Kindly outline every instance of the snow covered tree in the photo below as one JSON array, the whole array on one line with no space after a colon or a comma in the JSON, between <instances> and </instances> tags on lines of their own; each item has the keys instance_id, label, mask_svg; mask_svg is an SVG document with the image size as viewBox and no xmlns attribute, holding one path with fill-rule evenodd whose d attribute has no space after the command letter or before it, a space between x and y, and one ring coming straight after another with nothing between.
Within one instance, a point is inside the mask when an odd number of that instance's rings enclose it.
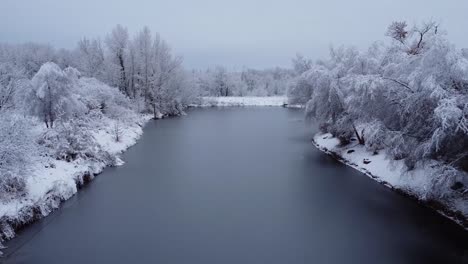
<instances>
[{"instance_id":1,"label":"snow covered tree","mask_svg":"<svg viewBox=\"0 0 468 264\"><path fill-rule=\"evenodd\" d=\"M55 64L50 62L44 64L36 74L31 81L31 91L28 100L30 104L30 110L32 114L40 118L48 128L52 128L56 119L66 119L75 114L83 110L83 106L72 92L72 83L68 76Z\"/></svg>"},{"instance_id":2,"label":"snow covered tree","mask_svg":"<svg viewBox=\"0 0 468 264\"><path fill-rule=\"evenodd\" d=\"M141 86L142 94L146 102L148 99L150 87L150 83L152 66L151 64L154 56L153 49L152 37L151 32L148 27L144 27L142 31L139 32L135 40L134 40L138 58L139 60L138 79Z\"/></svg>"},{"instance_id":3,"label":"snow covered tree","mask_svg":"<svg viewBox=\"0 0 468 264\"><path fill-rule=\"evenodd\" d=\"M117 85L121 91L128 95L129 93L127 86L126 67L127 52L128 47L129 37L127 29L121 26L122 25L117 25L112 31L110 35L107 36L106 41L107 46L112 60L116 65L118 70L118 78Z\"/></svg>"},{"instance_id":4,"label":"snow covered tree","mask_svg":"<svg viewBox=\"0 0 468 264\"><path fill-rule=\"evenodd\" d=\"M218 96L228 96L231 94L230 90L230 86L226 69L225 68L221 66L217 66L214 72L214 76L213 81L214 83L213 88L215 92Z\"/></svg>"},{"instance_id":5,"label":"snow covered tree","mask_svg":"<svg viewBox=\"0 0 468 264\"><path fill-rule=\"evenodd\" d=\"M127 88L127 95L132 98L135 99L137 96L137 80L138 76L137 72L139 68L138 67L138 54L135 45L136 44L132 41L129 42L128 54L127 65L128 63L127 70L127 76L128 81Z\"/></svg>"},{"instance_id":6,"label":"snow covered tree","mask_svg":"<svg viewBox=\"0 0 468 264\"><path fill-rule=\"evenodd\" d=\"M296 57L292 60L293 68L296 73L296 74L300 75L305 72L311 69L312 65L312 61L311 60L306 58L302 55L300 54L296 54Z\"/></svg>"},{"instance_id":7,"label":"snow covered tree","mask_svg":"<svg viewBox=\"0 0 468 264\"><path fill-rule=\"evenodd\" d=\"M122 135L123 131L121 123L119 120L116 120L113 127L114 138L116 142L120 142L121 140Z\"/></svg>"},{"instance_id":8,"label":"snow covered tree","mask_svg":"<svg viewBox=\"0 0 468 264\"><path fill-rule=\"evenodd\" d=\"M0 63L0 111L9 108L13 107L14 101L15 92L20 84L19 81L25 77L25 73L21 69L10 63Z\"/></svg>"},{"instance_id":9,"label":"snow covered tree","mask_svg":"<svg viewBox=\"0 0 468 264\"><path fill-rule=\"evenodd\" d=\"M403 44L405 44L406 41L409 34L409 32L407 28L407 23L404 21L395 21L388 27L386 35Z\"/></svg>"},{"instance_id":10,"label":"snow covered tree","mask_svg":"<svg viewBox=\"0 0 468 264\"><path fill-rule=\"evenodd\" d=\"M99 79L103 78L105 69L105 63L104 50L102 46L101 41L97 39L90 40L85 37L78 42L78 46L77 51L79 59L77 63L78 65L78 69L85 75L90 77L94 77Z\"/></svg>"},{"instance_id":11,"label":"snow covered tree","mask_svg":"<svg viewBox=\"0 0 468 264\"><path fill-rule=\"evenodd\" d=\"M170 48L166 42L160 38L159 34L156 34L153 45L154 53L152 75L150 81L149 100L155 119L157 116L157 111L164 111L164 103L170 102L176 98L175 94L172 93L174 87L168 85L172 78L177 78L176 72L180 67L182 62L181 58L172 56Z\"/></svg>"},{"instance_id":12,"label":"snow covered tree","mask_svg":"<svg viewBox=\"0 0 468 264\"><path fill-rule=\"evenodd\" d=\"M246 69L242 71L241 76L241 81L245 83L247 92L251 92L258 86L254 71L250 69Z\"/></svg>"},{"instance_id":13,"label":"snow covered tree","mask_svg":"<svg viewBox=\"0 0 468 264\"><path fill-rule=\"evenodd\" d=\"M438 25L433 21L426 22L419 26L415 26L412 30L407 30L407 23L403 21L398 22L394 22L388 27L386 35L392 38L398 42L409 55L415 55L419 54L424 47L428 38L430 38L430 36L438 33Z\"/></svg>"}]
</instances>

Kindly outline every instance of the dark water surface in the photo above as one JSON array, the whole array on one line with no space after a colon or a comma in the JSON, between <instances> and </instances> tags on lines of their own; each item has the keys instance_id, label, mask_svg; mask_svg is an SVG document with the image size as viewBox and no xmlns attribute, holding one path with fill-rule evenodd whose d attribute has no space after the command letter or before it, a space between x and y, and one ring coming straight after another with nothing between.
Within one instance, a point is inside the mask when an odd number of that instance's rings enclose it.
<instances>
[{"instance_id":1,"label":"dark water surface","mask_svg":"<svg viewBox=\"0 0 468 264\"><path fill-rule=\"evenodd\" d=\"M52 215L22 231L17 238L7 243L6 257L2 261L9 263L157 263L243 264L346 263L463 263L468 261L467 234L461 228L428 209L407 198L401 196L354 170L337 162L314 148L310 142L311 134L306 132L301 111L278 108L193 109L188 116L149 123L141 140L123 155L126 165L116 168L109 168Z\"/></svg>"}]
</instances>

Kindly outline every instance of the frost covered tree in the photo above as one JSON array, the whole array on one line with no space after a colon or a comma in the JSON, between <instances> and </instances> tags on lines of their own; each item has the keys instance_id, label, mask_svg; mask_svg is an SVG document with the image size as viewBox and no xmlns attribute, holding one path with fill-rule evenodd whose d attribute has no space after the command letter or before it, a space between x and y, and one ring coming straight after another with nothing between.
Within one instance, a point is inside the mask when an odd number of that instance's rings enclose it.
<instances>
[{"instance_id":1,"label":"frost covered tree","mask_svg":"<svg viewBox=\"0 0 468 264\"><path fill-rule=\"evenodd\" d=\"M150 83L152 66L151 64L154 56L153 49L153 43L152 36L151 32L148 27L144 27L138 34L134 41L137 54L139 61L138 65L139 65L138 73L137 78L139 81L145 102L148 100L150 89Z\"/></svg>"},{"instance_id":2,"label":"frost covered tree","mask_svg":"<svg viewBox=\"0 0 468 264\"><path fill-rule=\"evenodd\" d=\"M213 82L213 88L215 92L218 96L228 96L231 94L230 91L230 86L227 72L225 68L221 66L217 66L214 73Z\"/></svg>"},{"instance_id":3,"label":"frost covered tree","mask_svg":"<svg viewBox=\"0 0 468 264\"><path fill-rule=\"evenodd\" d=\"M406 41L409 34L407 27L408 26L406 22L404 21L395 21L388 27L386 35L401 43L401 44L405 44Z\"/></svg>"},{"instance_id":4,"label":"frost covered tree","mask_svg":"<svg viewBox=\"0 0 468 264\"><path fill-rule=\"evenodd\" d=\"M13 107L15 93L19 85L21 85L20 80L26 78L25 73L21 69L14 65L10 63L0 63L0 111L9 108Z\"/></svg>"},{"instance_id":5,"label":"frost covered tree","mask_svg":"<svg viewBox=\"0 0 468 264\"><path fill-rule=\"evenodd\" d=\"M294 71L299 75L311 69L312 65L312 61L311 60L306 58L302 55L300 54L296 54L296 56L292 61Z\"/></svg>"},{"instance_id":6,"label":"frost covered tree","mask_svg":"<svg viewBox=\"0 0 468 264\"><path fill-rule=\"evenodd\" d=\"M137 73L139 68L138 67L138 54L134 42L129 42L128 54L127 65L127 71L126 75L128 76L127 79L127 95L132 98L135 99L137 96L137 81L138 75Z\"/></svg>"},{"instance_id":7,"label":"frost covered tree","mask_svg":"<svg viewBox=\"0 0 468 264\"><path fill-rule=\"evenodd\" d=\"M60 118L65 119L83 110L82 104L77 99L72 91L73 87L70 78L55 64L50 62L44 64L34 76L31 81L31 91L29 96L27 99L30 104L30 112L41 119L48 128L52 128L56 120Z\"/></svg>"},{"instance_id":8,"label":"frost covered tree","mask_svg":"<svg viewBox=\"0 0 468 264\"><path fill-rule=\"evenodd\" d=\"M121 141L122 133L123 133L122 128L121 122L118 119L114 124L113 128L114 138L116 142L120 142Z\"/></svg>"},{"instance_id":9,"label":"frost covered tree","mask_svg":"<svg viewBox=\"0 0 468 264\"><path fill-rule=\"evenodd\" d=\"M395 40L402 46L406 53L413 55L419 54L426 44L426 42L430 36L438 33L438 24L433 21L429 21L417 26L410 30L406 27L409 27L405 21L395 21L388 27L386 35L390 37Z\"/></svg>"},{"instance_id":10,"label":"frost covered tree","mask_svg":"<svg viewBox=\"0 0 468 264\"><path fill-rule=\"evenodd\" d=\"M156 34L153 45L154 55L152 65L152 75L150 79L149 96L149 103L153 111L153 114L156 119L157 115L157 112L163 110L164 112L164 103L169 101L169 104L176 103L170 101L178 98L172 93L175 89L168 84L172 79L180 76L175 73L180 69L182 61L181 57L174 57L171 52L170 48L166 42L160 38L159 34Z\"/></svg>"},{"instance_id":11,"label":"frost covered tree","mask_svg":"<svg viewBox=\"0 0 468 264\"><path fill-rule=\"evenodd\" d=\"M76 64L77 64L80 71L85 75L91 77L99 78L103 78L105 69L105 63L104 50L102 46L101 41L97 39L90 40L86 38L82 38L78 43L77 51L78 55L77 57L79 58Z\"/></svg>"},{"instance_id":12,"label":"frost covered tree","mask_svg":"<svg viewBox=\"0 0 468 264\"><path fill-rule=\"evenodd\" d=\"M128 30L121 25L117 25L112 31L110 35L107 36L106 41L107 46L111 57L111 59L116 66L118 72L118 76L117 85L121 91L129 95L129 92L127 88L128 83L127 82L126 71L127 57L129 38Z\"/></svg>"}]
</instances>

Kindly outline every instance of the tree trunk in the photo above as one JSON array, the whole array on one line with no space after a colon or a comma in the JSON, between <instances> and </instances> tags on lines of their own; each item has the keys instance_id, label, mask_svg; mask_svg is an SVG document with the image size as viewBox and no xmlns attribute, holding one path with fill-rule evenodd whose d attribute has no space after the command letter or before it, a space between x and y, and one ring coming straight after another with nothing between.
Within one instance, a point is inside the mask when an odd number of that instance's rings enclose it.
<instances>
[{"instance_id":1,"label":"tree trunk","mask_svg":"<svg viewBox=\"0 0 468 264\"><path fill-rule=\"evenodd\" d=\"M365 143L364 138L361 136L359 134L354 124L352 125L353 127L353 129L358 140L359 144L364 145Z\"/></svg>"},{"instance_id":2,"label":"tree trunk","mask_svg":"<svg viewBox=\"0 0 468 264\"><path fill-rule=\"evenodd\" d=\"M121 82L121 88L122 92L123 92L128 96L130 95L127 88L126 79L125 68L124 64L123 55L119 53L118 58L120 66Z\"/></svg>"}]
</instances>

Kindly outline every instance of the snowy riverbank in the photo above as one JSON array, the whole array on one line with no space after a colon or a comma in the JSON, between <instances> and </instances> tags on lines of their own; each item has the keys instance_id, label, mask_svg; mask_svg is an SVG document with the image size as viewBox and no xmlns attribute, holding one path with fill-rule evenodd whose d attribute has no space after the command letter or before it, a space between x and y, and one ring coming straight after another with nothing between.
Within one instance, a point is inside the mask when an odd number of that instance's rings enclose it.
<instances>
[{"instance_id":1,"label":"snowy riverbank","mask_svg":"<svg viewBox=\"0 0 468 264\"><path fill-rule=\"evenodd\" d=\"M285 106L287 102L287 98L283 96L273 96L269 97L202 97L199 104L191 105L197 107L224 107L247 106Z\"/></svg>"},{"instance_id":2,"label":"snowy riverbank","mask_svg":"<svg viewBox=\"0 0 468 264\"><path fill-rule=\"evenodd\" d=\"M119 128L119 141L117 142L115 138L115 120L107 118L102 118L102 125L92 131L91 132L99 148L105 151L109 154L109 159L106 160L78 159L68 162L64 160L58 160L51 157L38 157L32 161L33 165L27 178L26 183L26 194L22 197L0 202L0 241L13 238L17 229L36 220L46 216L55 209L59 207L60 203L68 199L76 193L81 186L91 180L107 166L115 166L122 165L123 161L119 157L121 153L136 143L137 139L142 135L144 126L151 117L147 115L140 115L138 119L132 124ZM44 133L46 129L42 123L37 123L35 134L40 135Z\"/></svg>"},{"instance_id":3,"label":"snowy riverbank","mask_svg":"<svg viewBox=\"0 0 468 264\"><path fill-rule=\"evenodd\" d=\"M427 176L432 168L428 166L423 169L416 169L408 172L402 160L397 161L389 159L383 151L375 154L368 151L362 146L356 143L352 143L346 146L339 146L339 141L330 134L317 134L313 140L314 145L322 151L332 156L345 164L358 170L377 181L387 186L404 194L415 198L422 203L431 207L443 215L455 221L466 229L468 228L468 204L463 195L452 195L443 199L428 199L426 196L431 184L431 179ZM455 190L449 190L454 194Z\"/></svg>"}]
</instances>

